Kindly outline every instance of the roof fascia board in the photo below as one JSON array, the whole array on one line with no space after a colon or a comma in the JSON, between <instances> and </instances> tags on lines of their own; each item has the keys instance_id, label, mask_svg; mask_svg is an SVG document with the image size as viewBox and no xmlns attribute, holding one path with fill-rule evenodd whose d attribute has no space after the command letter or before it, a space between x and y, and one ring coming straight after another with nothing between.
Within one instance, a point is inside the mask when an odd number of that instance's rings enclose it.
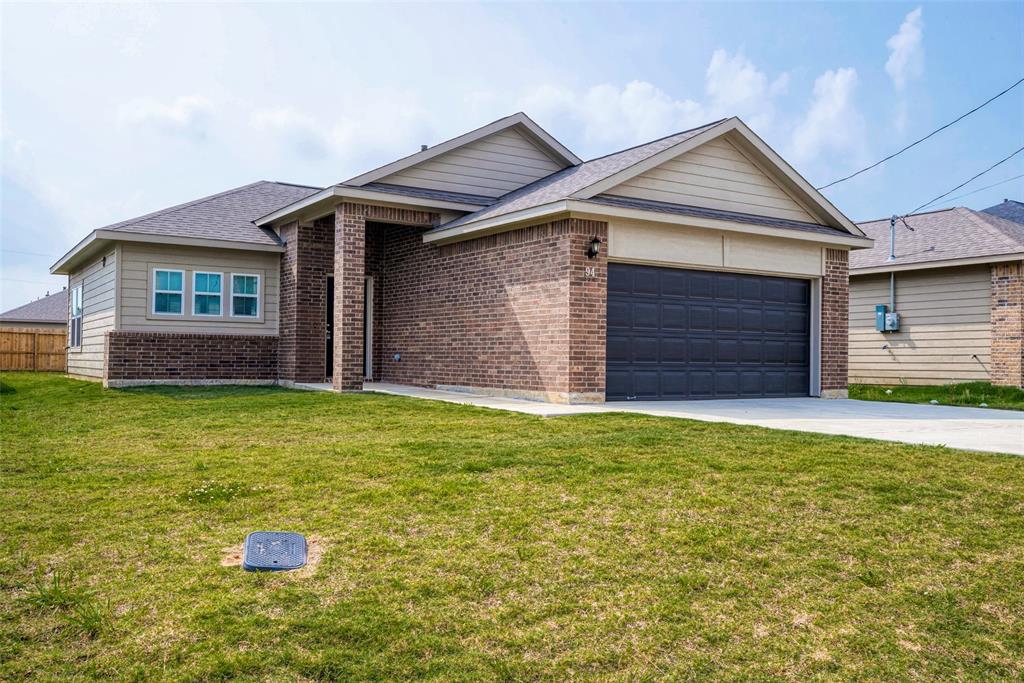
<instances>
[{"instance_id":1,"label":"roof fascia board","mask_svg":"<svg viewBox=\"0 0 1024 683\"><path fill-rule=\"evenodd\" d=\"M338 185L284 207L256 220L254 224L260 227L270 227L289 219L296 219L305 211L324 202L323 210L320 214L300 216L304 221L331 213L337 204L345 200L361 200L380 205L394 206L400 208L416 207L471 213L482 209L485 205L404 196L392 193Z\"/></svg>"},{"instance_id":2,"label":"roof fascia board","mask_svg":"<svg viewBox=\"0 0 1024 683\"><path fill-rule=\"evenodd\" d=\"M49 272L52 274L70 274L70 271L65 270L65 266L72 261L74 257L92 245L97 239L98 230L94 230L74 246L52 265Z\"/></svg>"},{"instance_id":3,"label":"roof fascia board","mask_svg":"<svg viewBox=\"0 0 1024 683\"><path fill-rule=\"evenodd\" d=\"M975 257L913 263L875 266L855 269L850 268L850 277L865 275L880 274L894 272L943 268L1019 261L1024 261L1024 251L1015 253Z\"/></svg>"},{"instance_id":4,"label":"roof fascia board","mask_svg":"<svg viewBox=\"0 0 1024 683\"><path fill-rule=\"evenodd\" d=\"M465 224L452 228L428 232L423 235L423 241L427 243L446 243L514 229L524 222L535 220L539 218L549 218L568 211L568 200L561 200L555 202L525 209L491 218Z\"/></svg>"},{"instance_id":5,"label":"roof fascia board","mask_svg":"<svg viewBox=\"0 0 1024 683\"><path fill-rule=\"evenodd\" d=\"M689 139L685 140L573 194L573 199L588 199L607 191L627 180L648 171L705 143L734 131L743 141L780 171L784 179L805 198L811 208L817 208L829 221L832 226L845 230L855 236L866 237L864 233L804 179L780 156L766 144L738 118L733 117Z\"/></svg>"},{"instance_id":6,"label":"roof fascia board","mask_svg":"<svg viewBox=\"0 0 1024 683\"><path fill-rule=\"evenodd\" d=\"M391 204L401 207L411 206L441 209L471 213L478 211L487 205L414 197L408 197L389 192L382 192L360 188L338 187L337 196L346 199L362 199L371 200L380 204Z\"/></svg>"},{"instance_id":7,"label":"roof fascia board","mask_svg":"<svg viewBox=\"0 0 1024 683\"><path fill-rule=\"evenodd\" d=\"M709 229L798 240L830 245L837 245L855 248L870 248L874 242L868 238L856 236L828 235L813 232L734 222L729 220L671 214L649 210L593 204L582 200L571 200L568 205L573 214L595 219L602 220L612 217Z\"/></svg>"},{"instance_id":8,"label":"roof fascia board","mask_svg":"<svg viewBox=\"0 0 1024 683\"><path fill-rule=\"evenodd\" d=\"M447 152L511 127L521 125L535 138L544 143L567 167L581 163L580 159L521 112L493 122L482 127L448 140L437 145L400 159L345 181L344 185L364 185L428 160Z\"/></svg>"},{"instance_id":9,"label":"roof fascia board","mask_svg":"<svg viewBox=\"0 0 1024 683\"><path fill-rule=\"evenodd\" d=\"M309 196L287 205L253 221L254 224L259 227L266 227L281 220L281 219L291 217L295 214L322 201L328 200L336 195L336 186L331 186Z\"/></svg>"}]
</instances>

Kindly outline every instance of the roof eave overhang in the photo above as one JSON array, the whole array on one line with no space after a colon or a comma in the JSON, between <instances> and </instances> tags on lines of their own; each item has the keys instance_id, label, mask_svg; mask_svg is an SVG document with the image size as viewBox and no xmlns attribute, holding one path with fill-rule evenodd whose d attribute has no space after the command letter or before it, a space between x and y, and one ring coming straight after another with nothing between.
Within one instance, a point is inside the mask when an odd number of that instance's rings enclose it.
<instances>
[{"instance_id":1,"label":"roof eave overhang","mask_svg":"<svg viewBox=\"0 0 1024 683\"><path fill-rule=\"evenodd\" d=\"M442 228L423 234L424 242L442 244L460 241L517 228L525 224L554 219L566 214L598 220L620 218L775 237L857 249L871 248L874 242L870 238L853 235L828 235L814 232L735 222L719 219L669 214L662 212L592 203L585 200L567 199L446 229Z\"/></svg>"},{"instance_id":2,"label":"roof eave overhang","mask_svg":"<svg viewBox=\"0 0 1024 683\"><path fill-rule=\"evenodd\" d=\"M284 247L277 244L254 243L237 241L130 232L98 229L92 232L50 267L50 274L64 274L69 275L74 272L81 263L94 256L105 247L116 242L135 242L236 250L272 252L280 253L284 251Z\"/></svg>"},{"instance_id":3,"label":"roof eave overhang","mask_svg":"<svg viewBox=\"0 0 1024 683\"><path fill-rule=\"evenodd\" d=\"M731 138L740 141L748 153L752 152L766 160L777 170L779 179L783 181L787 190L801 198L803 204L810 208L832 227L843 230L855 236L866 237L864 233L850 220L737 117L732 117L713 126L702 132L583 189L572 195L573 199L588 199L608 191L626 181L712 140L731 133Z\"/></svg>"},{"instance_id":4,"label":"roof eave overhang","mask_svg":"<svg viewBox=\"0 0 1024 683\"><path fill-rule=\"evenodd\" d=\"M887 263L883 265L850 269L850 277L856 276L906 271L944 268L1020 261L1024 261L1024 251L1013 253L921 262L915 263Z\"/></svg>"},{"instance_id":5,"label":"roof eave overhang","mask_svg":"<svg viewBox=\"0 0 1024 683\"><path fill-rule=\"evenodd\" d=\"M256 220L254 224L260 227L273 227L295 220L312 220L332 213L337 205L346 200L356 200L372 204L405 208L432 209L465 213L472 213L485 207L481 205L417 197L409 197L393 193L336 185L280 209Z\"/></svg>"}]
</instances>

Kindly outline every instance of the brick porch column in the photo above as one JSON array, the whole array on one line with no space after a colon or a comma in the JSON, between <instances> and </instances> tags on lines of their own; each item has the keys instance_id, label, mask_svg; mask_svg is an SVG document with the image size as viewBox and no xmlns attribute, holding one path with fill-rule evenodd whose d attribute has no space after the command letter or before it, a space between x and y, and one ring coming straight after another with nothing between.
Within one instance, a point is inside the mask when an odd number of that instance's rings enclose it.
<instances>
[{"instance_id":1,"label":"brick porch column","mask_svg":"<svg viewBox=\"0 0 1024 683\"><path fill-rule=\"evenodd\" d=\"M991 382L996 385L1024 387L1024 262L992 264L991 268Z\"/></svg>"},{"instance_id":2,"label":"brick porch column","mask_svg":"<svg viewBox=\"0 0 1024 683\"><path fill-rule=\"evenodd\" d=\"M291 382L322 382L329 373L326 367L326 290L327 276L333 274L334 231L332 222L329 217L310 224L293 222L281 227L280 233L286 247L281 262L279 324L279 378Z\"/></svg>"},{"instance_id":3,"label":"brick porch column","mask_svg":"<svg viewBox=\"0 0 1024 683\"><path fill-rule=\"evenodd\" d=\"M826 248L821 291L821 356L820 360L821 394L822 398L846 398L848 382L849 296L849 250Z\"/></svg>"},{"instance_id":4,"label":"brick porch column","mask_svg":"<svg viewBox=\"0 0 1024 683\"><path fill-rule=\"evenodd\" d=\"M334 335L333 388L337 391L362 390L364 366L363 350L364 342L364 292L366 219L362 206L344 203L335 208L334 294Z\"/></svg>"}]
</instances>

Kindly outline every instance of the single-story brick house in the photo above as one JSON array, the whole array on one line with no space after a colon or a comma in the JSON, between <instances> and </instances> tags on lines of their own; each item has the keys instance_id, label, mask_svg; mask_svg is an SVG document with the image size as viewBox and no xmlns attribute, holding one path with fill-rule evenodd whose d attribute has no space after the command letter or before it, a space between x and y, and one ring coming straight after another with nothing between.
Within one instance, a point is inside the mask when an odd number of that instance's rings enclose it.
<instances>
[{"instance_id":1,"label":"single-story brick house","mask_svg":"<svg viewBox=\"0 0 1024 683\"><path fill-rule=\"evenodd\" d=\"M72 291L81 290L81 334L69 341L68 372L114 385L223 382L298 384L331 381L335 390L359 390L370 380L563 402L600 402L606 400L845 395L849 250L871 246L868 238L738 119L726 119L584 162L521 112L325 189L262 181L94 231L54 265L51 272L68 274Z\"/></svg>"},{"instance_id":2,"label":"single-story brick house","mask_svg":"<svg viewBox=\"0 0 1024 683\"><path fill-rule=\"evenodd\" d=\"M890 219L859 223L860 228L875 241L874 248L851 253L850 274L850 382L877 384L939 384L987 380L997 385L1024 386L1024 225L989 213L958 207L911 215L895 223L894 257L890 259ZM876 307L883 304L900 315L898 331L876 331Z\"/></svg>"},{"instance_id":3,"label":"single-story brick house","mask_svg":"<svg viewBox=\"0 0 1024 683\"><path fill-rule=\"evenodd\" d=\"M0 314L0 328L29 328L56 331L66 331L68 322L68 293L67 288L52 294L48 293L44 296L28 303L9 310Z\"/></svg>"}]
</instances>

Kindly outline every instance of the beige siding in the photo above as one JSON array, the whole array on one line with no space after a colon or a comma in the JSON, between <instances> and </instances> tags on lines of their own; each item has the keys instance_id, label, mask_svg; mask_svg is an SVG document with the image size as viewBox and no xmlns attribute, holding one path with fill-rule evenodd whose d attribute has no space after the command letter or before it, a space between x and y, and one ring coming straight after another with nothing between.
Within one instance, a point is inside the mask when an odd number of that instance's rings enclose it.
<instances>
[{"instance_id":1,"label":"beige siding","mask_svg":"<svg viewBox=\"0 0 1024 683\"><path fill-rule=\"evenodd\" d=\"M553 160L525 136L514 129L506 129L381 179L377 182L496 197L560 170L563 166Z\"/></svg>"},{"instance_id":2,"label":"beige siding","mask_svg":"<svg viewBox=\"0 0 1024 683\"><path fill-rule=\"evenodd\" d=\"M850 357L849 376L852 383L881 384L935 384L989 380L991 338L990 325L990 274L989 265L896 273L896 311L901 314L901 330L897 333L875 332L874 306L889 303L889 274L880 274L852 277L850 291Z\"/></svg>"},{"instance_id":3,"label":"beige siding","mask_svg":"<svg viewBox=\"0 0 1024 683\"><path fill-rule=\"evenodd\" d=\"M763 171L725 138L717 138L639 175L609 190L605 194L740 212L749 214L812 222L818 222L802 206Z\"/></svg>"},{"instance_id":4,"label":"beige siding","mask_svg":"<svg viewBox=\"0 0 1024 683\"><path fill-rule=\"evenodd\" d=\"M227 334L277 334L279 306L279 274L280 254L271 252L258 252L165 245L124 243L121 248L120 297L120 318L118 329L136 331L191 332ZM261 275L260 320L238 320L226 315L216 318L197 318L191 315L191 272L197 270L223 273L224 285L222 308L226 312L230 305L230 273L254 273ZM185 270L185 314L177 317L158 316L151 314L152 270L157 267Z\"/></svg>"},{"instance_id":5,"label":"beige siding","mask_svg":"<svg viewBox=\"0 0 1024 683\"><path fill-rule=\"evenodd\" d=\"M616 220L609 224L609 257L613 260L656 265L722 269L773 274L817 277L822 274L822 255L820 246L800 241L647 222Z\"/></svg>"},{"instance_id":6,"label":"beige siding","mask_svg":"<svg viewBox=\"0 0 1024 683\"><path fill-rule=\"evenodd\" d=\"M78 348L68 348L68 373L72 375L99 378L103 375L105 333L114 328L115 320L117 253L112 248L107 254L71 276L69 284L70 289L82 285L83 308L82 345Z\"/></svg>"}]
</instances>

